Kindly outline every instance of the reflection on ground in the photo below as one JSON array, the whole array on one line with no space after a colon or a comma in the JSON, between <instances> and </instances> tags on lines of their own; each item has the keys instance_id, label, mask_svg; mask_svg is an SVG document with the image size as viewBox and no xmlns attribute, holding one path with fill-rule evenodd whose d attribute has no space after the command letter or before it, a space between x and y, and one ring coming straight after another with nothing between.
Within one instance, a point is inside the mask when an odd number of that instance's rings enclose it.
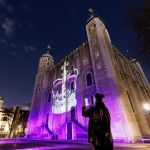
<instances>
[{"instance_id":1,"label":"reflection on ground","mask_svg":"<svg viewBox=\"0 0 150 150\"><path fill-rule=\"evenodd\" d=\"M1 139L0 142L0 150L94 150L93 146L85 141L78 141L60 140L53 140L35 139L28 139L22 138L24 139ZM150 144L126 144L120 143L116 144L115 142L114 150L150 150Z\"/></svg>"}]
</instances>

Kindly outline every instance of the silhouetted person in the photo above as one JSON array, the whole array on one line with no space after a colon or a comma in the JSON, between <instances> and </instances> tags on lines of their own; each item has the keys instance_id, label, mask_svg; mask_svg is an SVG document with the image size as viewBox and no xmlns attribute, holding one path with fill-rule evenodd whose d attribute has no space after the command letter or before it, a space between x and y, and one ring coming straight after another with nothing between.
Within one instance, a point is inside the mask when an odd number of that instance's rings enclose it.
<instances>
[{"instance_id":1,"label":"silhouetted person","mask_svg":"<svg viewBox=\"0 0 150 150\"><path fill-rule=\"evenodd\" d=\"M83 105L82 110L82 115L85 117L89 117L88 135L88 142L93 144L95 148L95 150L113 150L113 141L110 126L111 119L110 116L108 109L102 101L102 100L105 96L102 94L97 93L96 95L95 93L95 100L96 98L95 104L94 106L90 106L87 110L85 105L84 107Z\"/></svg>"}]
</instances>

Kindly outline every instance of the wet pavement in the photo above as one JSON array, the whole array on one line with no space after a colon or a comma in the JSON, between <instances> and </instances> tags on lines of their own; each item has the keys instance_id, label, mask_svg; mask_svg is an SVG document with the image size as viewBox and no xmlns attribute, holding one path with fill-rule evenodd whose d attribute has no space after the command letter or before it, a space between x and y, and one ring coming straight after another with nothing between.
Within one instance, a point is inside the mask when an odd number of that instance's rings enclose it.
<instances>
[{"instance_id":1,"label":"wet pavement","mask_svg":"<svg viewBox=\"0 0 150 150\"><path fill-rule=\"evenodd\" d=\"M0 143L0 150L9 150L13 149L22 150L77 150L75 149L82 150L94 150L92 145L87 143L88 142L74 141L61 141L55 140L57 141L51 140L53 141L45 140L39 140L31 139L33 140L25 139L15 139L11 140L9 139L7 140L1 140Z\"/></svg>"},{"instance_id":2,"label":"wet pavement","mask_svg":"<svg viewBox=\"0 0 150 150\"><path fill-rule=\"evenodd\" d=\"M0 150L94 150L93 146L85 141L65 141L67 140L61 141L57 140L57 141L42 140L28 139L8 139L6 140L0 140ZM120 144L115 143L114 150L150 150L150 144Z\"/></svg>"}]
</instances>

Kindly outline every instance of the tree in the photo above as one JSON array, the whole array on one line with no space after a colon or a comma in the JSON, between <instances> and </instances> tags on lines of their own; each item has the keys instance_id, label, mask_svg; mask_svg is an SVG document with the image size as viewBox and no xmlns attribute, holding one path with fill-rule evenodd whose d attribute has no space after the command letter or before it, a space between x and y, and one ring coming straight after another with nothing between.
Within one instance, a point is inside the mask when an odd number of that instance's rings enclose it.
<instances>
[{"instance_id":1,"label":"tree","mask_svg":"<svg viewBox=\"0 0 150 150\"><path fill-rule=\"evenodd\" d=\"M128 3L128 5L126 15L127 20L129 24L132 28L133 30L136 34L136 39L135 43L132 43L132 47L130 47L130 50L135 50L138 57L143 59L143 57L145 61L150 67L150 0L129 0Z\"/></svg>"}]
</instances>

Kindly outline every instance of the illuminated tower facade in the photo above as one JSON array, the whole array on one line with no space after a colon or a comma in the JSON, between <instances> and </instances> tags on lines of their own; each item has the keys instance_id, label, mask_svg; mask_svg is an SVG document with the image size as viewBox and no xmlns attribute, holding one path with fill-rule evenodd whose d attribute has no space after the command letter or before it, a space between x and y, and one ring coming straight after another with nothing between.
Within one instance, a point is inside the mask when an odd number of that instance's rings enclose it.
<instances>
[{"instance_id":1,"label":"illuminated tower facade","mask_svg":"<svg viewBox=\"0 0 150 150\"><path fill-rule=\"evenodd\" d=\"M39 61L39 65L36 77L34 90L31 104L30 111L29 119L28 124L28 132L34 134L39 134L41 133L38 133L42 131L41 126L43 123L43 119L41 118L45 118L45 116L44 111L46 107L45 105L45 101L47 98L46 91L47 93L48 79L49 73L52 69L54 65L54 61L52 56L51 56L48 51L47 53L42 55ZM39 128L40 125L40 130Z\"/></svg>"},{"instance_id":2,"label":"illuminated tower facade","mask_svg":"<svg viewBox=\"0 0 150 150\"><path fill-rule=\"evenodd\" d=\"M87 39L89 40L82 44L63 59L58 64L54 65L54 61L51 55L47 54L42 55L40 59L38 72L36 78L28 126L27 134L49 138L70 139L75 139L82 140L87 138L88 120L82 116L82 106L84 102L84 99L88 99L89 105L94 105L93 95L98 92L102 93L106 96L104 102L110 110L111 118L111 126L114 140L118 140L126 142L135 142L140 141L143 135L150 134L150 122L147 116L142 109L142 104L146 102L150 104L150 87L139 63L135 60L129 60L120 53L112 43L106 28L100 17L92 13L86 25Z\"/></svg>"},{"instance_id":3,"label":"illuminated tower facade","mask_svg":"<svg viewBox=\"0 0 150 150\"><path fill-rule=\"evenodd\" d=\"M106 97L105 103L108 107L110 111L112 120L112 132L116 139L122 139L132 141L139 141L141 138L141 132L139 128L139 124L137 122L137 115L136 117L131 106L131 99L126 91L127 87L125 89L122 82L117 76L117 71L115 61L115 53L113 49L113 46L106 28L102 21L97 17L93 15L91 15L91 17L88 22L86 26L86 29L87 33L90 52L92 63L94 75L96 90L96 91L101 93L105 93ZM148 124L143 114L142 116L141 114L139 119L146 125L142 129L143 133L145 134L150 132L150 130ZM138 99L134 98L135 103L136 103L139 108L140 104L137 100ZM123 67L119 66L120 70ZM130 92L130 94L133 89L133 87ZM122 83L121 87L120 83ZM138 113L142 114L142 112Z\"/></svg>"}]
</instances>

